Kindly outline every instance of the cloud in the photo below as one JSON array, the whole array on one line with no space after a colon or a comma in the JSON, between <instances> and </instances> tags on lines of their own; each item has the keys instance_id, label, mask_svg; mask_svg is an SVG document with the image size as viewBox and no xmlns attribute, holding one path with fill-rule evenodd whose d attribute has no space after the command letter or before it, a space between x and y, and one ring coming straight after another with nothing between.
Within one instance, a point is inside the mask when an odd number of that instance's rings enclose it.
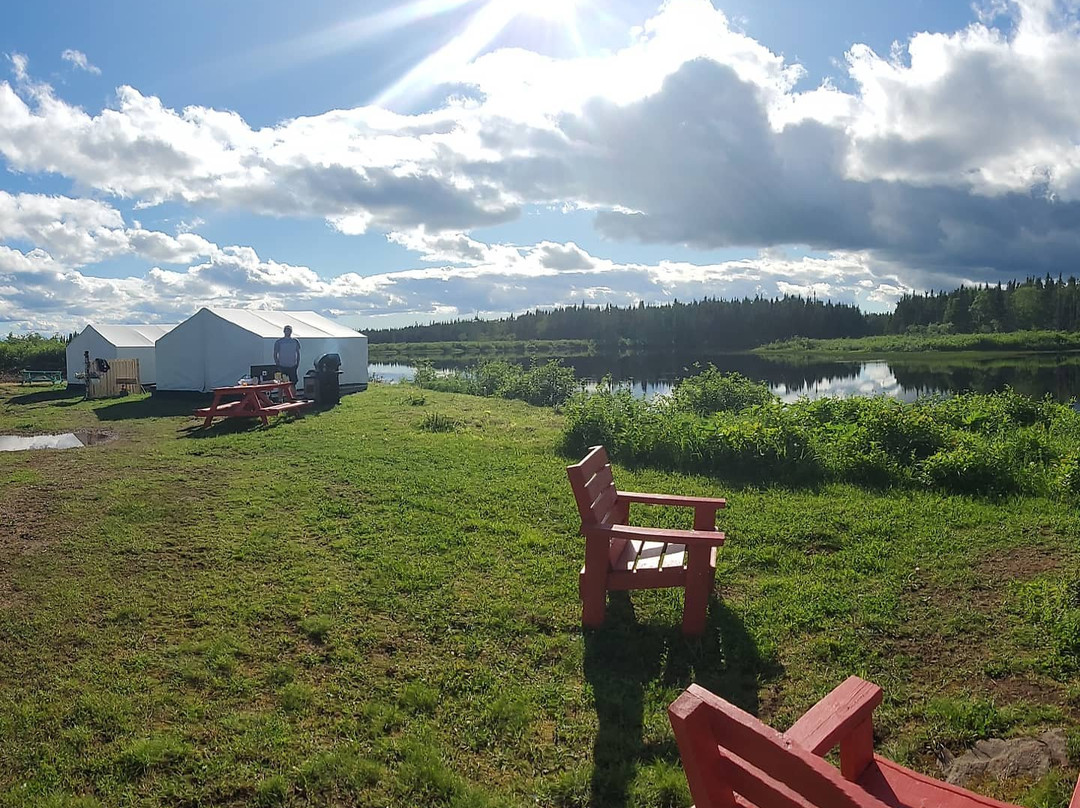
<instances>
[{"instance_id":1,"label":"cloud","mask_svg":"<svg viewBox=\"0 0 1080 808\"><path fill-rule=\"evenodd\" d=\"M0 246L0 321L46 331L79 328L88 320L165 322L184 318L201 306L234 306L273 309L315 309L333 316L348 316L370 322L392 314L424 319L480 315L499 316L540 307L586 303L626 305L713 296L775 295L808 290L824 296L882 307L911 289L886 268L876 267L866 256L839 253L825 257L790 257L774 254L710 265L673 262L650 264L622 263L595 257L571 243L544 242L527 246L491 244L457 242L467 255L484 254L465 266L447 264L368 276L347 273L328 279L306 267L265 260L249 247L214 248L206 260L183 269L150 268L142 277L102 279L65 266L41 249L24 252Z\"/></svg>"},{"instance_id":2,"label":"cloud","mask_svg":"<svg viewBox=\"0 0 1080 808\"><path fill-rule=\"evenodd\" d=\"M70 63L77 69L97 75L101 75L101 70L90 62L85 54L80 51L72 49L65 49L61 54L61 59Z\"/></svg>"},{"instance_id":3,"label":"cloud","mask_svg":"<svg viewBox=\"0 0 1080 808\"><path fill-rule=\"evenodd\" d=\"M97 263L122 255L133 254L154 261L169 263L185 263L212 252L217 247L194 233L182 232L175 237L161 232L127 227L121 213L111 206L98 200L34 194L13 194L0 190L0 242L26 242L44 251L67 266L75 267Z\"/></svg>"},{"instance_id":4,"label":"cloud","mask_svg":"<svg viewBox=\"0 0 1080 808\"><path fill-rule=\"evenodd\" d=\"M219 248L190 233L148 233L125 225L105 202L24 200L0 238L37 245L69 269L126 252L160 263L190 264L186 272L163 268L142 281L198 299L242 299L260 305L301 298L335 309L343 299L356 311L506 310L576 300L664 299L663 294L732 294L759 283L770 292L792 289L886 299L896 290L1073 268L1080 257L1080 26L1072 2L1025 0L981 5L979 20L956 33L919 33L884 57L858 44L845 55L852 92L829 83L805 88L805 71L733 27L708 0L669 0L619 51L562 60L520 50L496 50L446 74L446 101L433 110L407 116L374 106L337 110L254 129L238 113L195 105L176 110L130 86L120 86L110 107L91 113L56 96L54 88L29 81L25 56L10 54L16 82L0 81L0 155L14 172L59 174L83 187L145 207L170 202L234 208L274 216L323 218L344 234L376 231L420 254L426 268L370 278L350 274L324 280L310 269L275 264L238 248ZM475 241L469 231L509 220L534 205L593 211L600 233L615 240L758 249L797 244L830 254L826 265L759 256L749 268L729 263L712 272L671 264L613 266L571 244L491 245ZM842 278L816 277L841 266Z\"/></svg>"},{"instance_id":5,"label":"cloud","mask_svg":"<svg viewBox=\"0 0 1080 808\"><path fill-rule=\"evenodd\" d=\"M12 71L17 81L23 81L27 79L28 75L28 65L29 61L27 55L16 52L12 52L6 56L12 65Z\"/></svg>"}]
</instances>

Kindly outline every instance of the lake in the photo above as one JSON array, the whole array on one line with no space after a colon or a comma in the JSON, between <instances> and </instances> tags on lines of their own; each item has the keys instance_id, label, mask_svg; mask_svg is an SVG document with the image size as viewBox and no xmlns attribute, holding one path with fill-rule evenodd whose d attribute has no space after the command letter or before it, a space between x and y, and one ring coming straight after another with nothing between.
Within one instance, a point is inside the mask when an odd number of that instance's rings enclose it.
<instances>
[{"instance_id":1,"label":"lake","mask_svg":"<svg viewBox=\"0 0 1080 808\"><path fill-rule=\"evenodd\" d=\"M908 401L927 395L946 395L964 391L993 392L1008 386L1035 398L1050 394L1061 402L1080 397L1080 354L1055 354L1004 355L987 352L967 355L901 355L879 360L801 360L745 354L712 355L694 359L667 354L598 354L562 358L590 386L606 375L644 397L667 393L678 379L694 373L693 363L712 364L725 371L735 371L768 384L773 392L787 402L803 396L814 398L829 396L884 395ZM384 364L373 363L368 367L372 377L391 382L411 379L413 367L404 363ZM478 358L431 359L436 370L460 369L475 364ZM529 365L531 358L522 357L506 359L517 364Z\"/></svg>"}]
</instances>

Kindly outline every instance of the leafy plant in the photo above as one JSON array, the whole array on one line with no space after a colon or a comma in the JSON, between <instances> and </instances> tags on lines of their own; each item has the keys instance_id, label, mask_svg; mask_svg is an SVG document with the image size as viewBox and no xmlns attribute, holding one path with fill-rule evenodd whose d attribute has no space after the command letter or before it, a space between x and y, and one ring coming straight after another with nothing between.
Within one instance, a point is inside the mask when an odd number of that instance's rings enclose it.
<instances>
[{"instance_id":1,"label":"leafy plant","mask_svg":"<svg viewBox=\"0 0 1080 808\"><path fill-rule=\"evenodd\" d=\"M436 412L432 412L425 415L421 420L418 427L423 431L435 433L444 433L457 431L460 426L459 422L448 416Z\"/></svg>"}]
</instances>

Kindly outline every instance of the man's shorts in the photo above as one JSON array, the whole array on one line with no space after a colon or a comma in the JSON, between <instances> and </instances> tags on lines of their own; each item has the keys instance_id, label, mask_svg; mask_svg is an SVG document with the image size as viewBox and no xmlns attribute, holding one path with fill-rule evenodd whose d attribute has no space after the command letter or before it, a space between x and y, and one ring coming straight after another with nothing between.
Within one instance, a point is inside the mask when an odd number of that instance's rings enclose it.
<instances>
[{"instance_id":1,"label":"man's shorts","mask_svg":"<svg viewBox=\"0 0 1080 808\"><path fill-rule=\"evenodd\" d=\"M278 366L278 371L284 375L295 385L298 380L297 371L297 367L290 367Z\"/></svg>"}]
</instances>

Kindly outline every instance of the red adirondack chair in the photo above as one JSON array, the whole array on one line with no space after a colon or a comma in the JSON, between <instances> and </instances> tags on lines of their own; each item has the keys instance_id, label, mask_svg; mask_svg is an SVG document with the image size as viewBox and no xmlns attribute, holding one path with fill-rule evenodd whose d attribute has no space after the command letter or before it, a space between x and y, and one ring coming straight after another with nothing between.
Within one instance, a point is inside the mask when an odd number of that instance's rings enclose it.
<instances>
[{"instance_id":1,"label":"red adirondack chair","mask_svg":"<svg viewBox=\"0 0 1080 808\"><path fill-rule=\"evenodd\" d=\"M882 699L880 687L852 676L819 702L783 734L697 685L690 686L669 708L669 715L696 808L887 808L1017 808L912 771L873 753L872 712ZM821 759L839 744L840 770ZM1080 783L1069 807L1080 808Z\"/></svg>"},{"instance_id":2,"label":"red adirondack chair","mask_svg":"<svg viewBox=\"0 0 1080 808\"><path fill-rule=\"evenodd\" d=\"M617 491L607 453L603 446L596 446L579 462L566 468L581 518L581 532L586 541L585 563L578 578L584 626L597 627L604 623L607 591L685 586L683 632L688 635L701 634L705 630L708 600L714 581L717 547L724 543L724 536L715 526L716 511L726 506L725 499L676 496ZM628 525L630 503L694 507L694 530L658 529Z\"/></svg>"}]
</instances>

